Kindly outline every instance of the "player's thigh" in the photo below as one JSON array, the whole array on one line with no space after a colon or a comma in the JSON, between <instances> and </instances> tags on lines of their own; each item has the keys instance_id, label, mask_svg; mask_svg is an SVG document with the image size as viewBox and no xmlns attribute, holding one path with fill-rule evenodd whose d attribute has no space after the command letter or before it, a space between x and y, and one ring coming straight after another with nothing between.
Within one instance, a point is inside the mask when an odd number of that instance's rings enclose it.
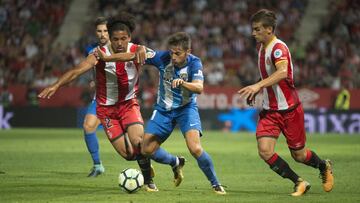
<instances>
[{"instance_id":1,"label":"player's thigh","mask_svg":"<svg viewBox=\"0 0 360 203\"><path fill-rule=\"evenodd\" d=\"M132 124L128 126L127 125L126 131L129 137L131 143L135 146L139 146L139 144L141 144L144 134L144 128L142 124L136 123L137 124Z\"/></svg>"},{"instance_id":2,"label":"player's thigh","mask_svg":"<svg viewBox=\"0 0 360 203\"><path fill-rule=\"evenodd\" d=\"M126 159L129 157L131 157L132 152L132 147L127 149L126 146L125 142L126 142L124 135L121 136L117 138L119 139L116 139L112 141L111 142L111 143L114 148L118 153L119 154ZM131 152L129 152L130 150Z\"/></svg>"},{"instance_id":3,"label":"player's thigh","mask_svg":"<svg viewBox=\"0 0 360 203\"><path fill-rule=\"evenodd\" d=\"M151 155L158 149L161 144L161 142L155 135L146 133L145 132L142 144L142 153L146 155Z\"/></svg>"},{"instance_id":4,"label":"player's thigh","mask_svg":"<svg viewBox=\"0 0 360 203\"><path fill-rule=\"evenodd\" d=\"M201 145L200 136L200 131L196 129L191 129L185 133L185 138L186 144L189 150L193 156L198 157L201 155L203 150Z\"/></svg>"},{"instance_id":5,"label":"player's thigh","mask_svg":"<svg viewBox=\"0 0 360 203\"><path fill-rule=\"evenodd\" d=\"M154 135L160 143L164 142L170 135L172 132L175 126L176 125L175 120L172 119L171 112L163 112L156 110L154 110L152 115L146 126L145 133L148 134Z\"/></svg>"},{"instance_id":6,"label":"player's thigh","mask_svg":"<svg viewBox=\"0 0 360 203\"><path fill-rule=\"evenodd\" d=\"M277 140L275 137L266 137L265 136L257 138L257 146L259 154L265 156L272 156L273 152L274 153Z\"/></svg>"},{"instance_id":7,"label":"player's thigh","mask_svg":"<svg viewBox=\"0 0 360 203\"><path fill-rule=\"evenodd\" d=\"M189 105L187 106L182 108L180 112L179 110L176 114L175 119L176 117L176 122L179 126L184 136L188 131L192 130L196 130L199 131L201 137L202 133L202 130L200 116L198 110L196 106Z\"/></svg>"},{"instance_id":8,"label":"player's thigh","mask_svg":"<svg viewBox=\"0 0 360 203\"><path fill-rule=\"evenodd\" d=\"M121 123L128 135L131 142L134 146L138 146L140 143L144 133L143 123L144 123L141 115L140 108L136 100L130 100L120 107L119 114L119 119Z\"/></svg>"},{"instance_id":9,"label":"player's thigh","mask_svg":"<svg viewBox=\"0 0 360 203\"><path fill-rule=\"evenodd\" d=\"M286 112L283 116L283 120L284 124L282 131L286 138L287 143L289 148L292 150L296 151L304 148L306 141L306 136L304 124L304 114L301 104L290 112Z\"/></svg>"},{"instance_id":10,"label":"player's thigh","mask_svg":"<svg viewBox=\"0 0 360 203\"><path fill-rule=\"evenodd\" d=\"M272 112L263 110L263 111L260 112L259 117L259 118L256 130L256 138L265 136L268 137L273 137L277 138L280 134L281 131L280 126L281 120L281 116L280 114L276 112Z\"/></svg>"},{"instance_id":11,"label":"player's thigh","mask_svg":"<svg viewBox=\"0 0 360 203\"><path fill-rule=\"evenodd\" d=\"M103 126L103 128L110 142L112 142L121 137L122 137L125 132L123 128L120 124L118 120L116 119L114 119L107 117L103 118L100 118L101 123Z\"/></svg>"}]
</instances>

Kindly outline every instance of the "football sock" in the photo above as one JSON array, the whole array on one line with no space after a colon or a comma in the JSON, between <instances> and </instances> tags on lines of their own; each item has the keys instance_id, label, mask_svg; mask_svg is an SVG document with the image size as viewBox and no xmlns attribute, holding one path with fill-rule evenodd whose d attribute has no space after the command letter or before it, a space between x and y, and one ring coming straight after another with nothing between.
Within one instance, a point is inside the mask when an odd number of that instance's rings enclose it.
<instances>
[{"instance_id":1,"label":"football sock","mask_svg":"<svg viewBox=\"0 0 360 203\"><path fill-rule=\"evenodd\" d=\"M212 162L211 158L204 150L203 152L197 159L196 157L199 166L200 168L206 176L209 181L210 181L212 186L219 185L219 183L217 179L213 163Z\"/></svg>"},{"instance_id":2,"label":"football sock","mask_svg":"<svg viewBox=\"0 0 360 203\"><path fill-rule=\"evenodd\" d=\"M304 164L308 165L315 168L319 168L320 172L321 171L325 170L326 166L326 164L324 160L321 160L315 152L310 150L307 150L306 153L306 158L304 162Z\"/></svg>"},{"instance_id":3,"label":"football sock","mask_svg":"<svg viewBox=\"0 0 360 203\"><path fill-rule=\"evenodd\" d=\"M84 132L84 137L86 144L88 150L91 155L94 165L99 164L101 164L100 160L99 151L99 147L98 140L96 134L96 130L95 132L89 133Z\"/></svg>"},{"instance_id":4,"label":"football sock","mask_svg":"<svg viewBox=\"0 0 360 203\"><path fill-rule=\"evenodd\" d=\"M137 158L137 162L144 177L144 183L147 184L151 182L152 181L151 174L151 163L150 159L141 155L138 155Z\"/></svg>"},{"instance_id":5,"label":"football sock","mask_svg":"<svg viewBox=\"0 0 360 203\"><path fill-rule=\"evenodd\" d=\"M159 163L171 165L169 166L174 167L176 165L177 161L177 157L169 153L165 150L162 148L160 146L150 158Z\"/></svg>"},{"instance_id":6,"label":"football sock","mask_svg":"<svg viewBox=\"0 0 360 203\"><path fill-rule=\"evenodd\" d=\"M287 162L280 157L276 152L271 158L266 161L266 163L268 163L271 169L282 177L285 178L289 179L293 182L295 183L298 181L299 177L289 166Z\"/></svg>"}]
</instances>

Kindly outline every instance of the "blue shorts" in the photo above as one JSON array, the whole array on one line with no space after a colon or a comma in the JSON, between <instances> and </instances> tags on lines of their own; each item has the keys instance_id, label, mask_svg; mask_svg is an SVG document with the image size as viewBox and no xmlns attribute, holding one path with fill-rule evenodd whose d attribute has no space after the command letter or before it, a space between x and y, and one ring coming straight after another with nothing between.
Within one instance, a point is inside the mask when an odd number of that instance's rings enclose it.
<instances>
[{"instance_id":1,"label":"blue shorts","mask_svg":"<svg viewBox=\"0 0 360 203\"><path fill-rule=\"evenodd\" d=\"M95 99L93 99L91 103L88 105L86 114L91 114L96 116L96 108L97 104Z\"/></svg>"},{"instance_id":2,"label":"blue shorts","mask_svg":"<svg viewBox=\"0 0 360 203\"><path fill-rule=\"evenodd\" d=\"M164 142L170 135L177 124L179 124L180 130L182 131L183 135L190 130L194 129L199 131L201 136L202 129L201 126L201 122L197 106L189 104L174 110L166 111L154 110L152 115L150 119L147 124L145 132L149 134L152 134L159 138L161 142Z\"/></svg>"}]
</instances>

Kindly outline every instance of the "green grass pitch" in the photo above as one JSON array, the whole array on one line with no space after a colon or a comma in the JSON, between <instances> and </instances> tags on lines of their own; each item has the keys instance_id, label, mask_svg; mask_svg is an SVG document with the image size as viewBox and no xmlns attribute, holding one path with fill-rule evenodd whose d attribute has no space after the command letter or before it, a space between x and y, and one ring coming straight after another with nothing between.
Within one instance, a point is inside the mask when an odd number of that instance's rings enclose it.
<instances>
[{"instance_id":1,"label":"green grass pitch","mask_svg":"<svg viewBox=\"0 0 360 203\"><path fill-rule=\"evenodd\" d=\"M117 155L102 131L98 131L101 157L106 170L105 174L95 178L86 177L92 165L91 160L86 149L81 129L14 129L6 131L0 131L0 202L124 202L143 203L154 202L158 203L165 202L276 202L335 202L339 203L350 202L360 202L359 174L360 170L360 134L355 135L317 134L308 135L307 146L315 151L321 157L331 159L334 164L335 186L332 192L328 193L323 192L317 170L295 162L291 158L283 137L279 138L276 150L290 165L297 173L312 184L312 188L305 196L296 198L290 196L293 186L292 182L283 179L273 172L269 168L258 156L256 148L256 141L253 135L248 133L228 133L213 131L205 131L202 140L203 147L212 157L218 177L223 185L227 186L227 196L220 196L213 193L207 180L198 167L196 161L187 150L183 137L177 130L162 146L169 151L177 155L184 155L187 160L184 170L185 179L178 188L173 187L171 167L153 163L156 170L155 181L160 191L156 193L149 193L142 190L134 194L127 194L121 191L118 186L118 175L121 170L129 167L137 168L136 162L127 162Z\"/></svg>"}]
</instances>

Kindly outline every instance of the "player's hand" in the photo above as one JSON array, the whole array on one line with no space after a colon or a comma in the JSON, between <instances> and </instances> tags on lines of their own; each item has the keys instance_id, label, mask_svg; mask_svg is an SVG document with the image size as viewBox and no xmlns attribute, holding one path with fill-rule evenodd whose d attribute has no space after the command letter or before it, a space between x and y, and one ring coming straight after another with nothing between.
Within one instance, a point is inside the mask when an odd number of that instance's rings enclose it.
<instances>
[{"instance_id":1,"label":"player's hand","mask_svg":"<svg viewBox=\"0 0 360 203\"><path fill-rule=\"evenodd\" d=\"M252 106L254 106L256 101L256 95L259 93L256 93L253 98L254 99L247 98L246 101L247 105Z\"/></svg>"},{"instance_id":2,"label":"player's hand","mask_svg":"<svg viewBox=\"0 0 360 203\"><path fill-rule=\"evenodd\" d=\"M182 83L183 85L185 81L182 79L177 78L179 79L174 79L172 82L172 88L176 88L182 85Z\"/></svg>"},{"instance_id":3,"label":"player's hand","mask_svg":"<svg viewBox=\"0 0 360 203\"><path fill-rule=\"evenodd\" d=\"M258 84L254 84L254 85L247 86L239 90L238 92L242 98L246 98L248 104L251 105L249 104L253 105L255 101L255 97L257 94L261 89L261 88Z\"/></svg>"},{"instance_id":4,"label":"player's hand","mask_svg":"<svg viewBox=\"0 0 360 203\"><path fill-rule=\"evenodd\" d=\"M135 54L135 59L137 63L141 65L145 64L146 56L146 48L143 46L138 46Z\"/></svg>"},{"instance_id":5,"label":"player's hand","mask_svg":"<svg viewBox=\"0 0 360 203\"><path fill-rule=\"evenodd\" d=\"M42 90L38 96L40 98L48 99L52 97L55 93L59 87L56 85L52 85L46 88L43 91Z\"/></svg>"},{"instance_id":6,"label":"player's hand","mask_svg":"<svg viewBox=\"0 0 360 203\"><path fill-rule=\"evenodd\" d=\"M99 61L99 59L106 62L107 62L108 57L107 57L106 53L101 50L100 47L97 47L94 53L94 54Z\"/></svg>"}]
</instances>

